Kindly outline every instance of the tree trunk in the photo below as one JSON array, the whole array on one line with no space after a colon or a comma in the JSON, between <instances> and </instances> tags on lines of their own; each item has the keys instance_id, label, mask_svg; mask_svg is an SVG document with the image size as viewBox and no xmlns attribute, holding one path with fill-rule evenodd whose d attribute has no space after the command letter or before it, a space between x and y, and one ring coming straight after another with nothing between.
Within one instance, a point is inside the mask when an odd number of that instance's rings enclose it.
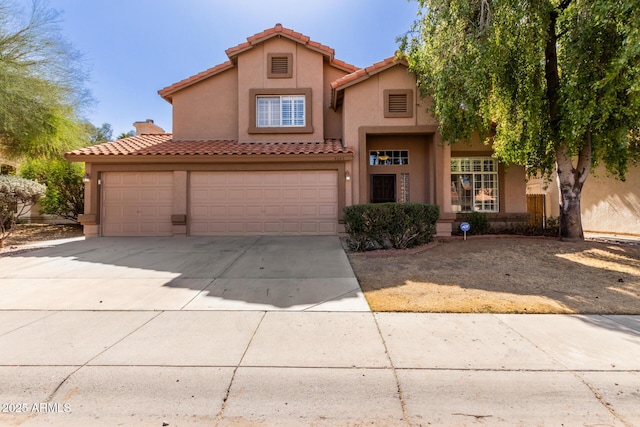
<instances>
[{"instance_id":1,"label":"tree trunk","mask_svg":"<svg viewBox=\"0 0 640 427\"><path fill-rule=\"evenodd\" d=\"M561 110L559 105L560 95L560 78L558 66L557 47L557 23L558 11L552 7L549 12L549 18L545 51L545 79L547 83L547 97L549 104L549 121L552 139L554 143L556 162L556 169L560 200L560 239L570 241L583 240L584 236L581 221L581 208L580 204L582 187L590 172L591 162L591 134L587 130L578 158L577 167L574 167L567 141L563 140L560 131ZM565 10L572 0L563 0L559 6L559 10Z\"/></svg>"},{"instance_id":2,"label":"tree trunk","mask_svg":"<svg viewBox=\"0 0 640 427\"><path fill-rule=\"evenodd\" d=\"M560 198L560 217L559 221L560 235L560 239L568 241L576 241L583 240L584 237L581 220L581 185L576 185L571 172L567 173L558 173L558 182Z\"/></svg>"},{"instance_id":3,"label":"tree trunk","mask_svg":"<svg viewBox=\"0 0 640 427\"><path fill-rule=\"evenodd\" d=\"M584 235L581 220L581 192L584 184L590 172L591 164L591 136L589 132L585 135L583 146L579 153L577 167L574 168L572 160L565 145L556 147L556 168L560 200L560 218L559 222L560 228L560 237L562 240L573 241L584 240Z\"/></svg>"}]
</instances>

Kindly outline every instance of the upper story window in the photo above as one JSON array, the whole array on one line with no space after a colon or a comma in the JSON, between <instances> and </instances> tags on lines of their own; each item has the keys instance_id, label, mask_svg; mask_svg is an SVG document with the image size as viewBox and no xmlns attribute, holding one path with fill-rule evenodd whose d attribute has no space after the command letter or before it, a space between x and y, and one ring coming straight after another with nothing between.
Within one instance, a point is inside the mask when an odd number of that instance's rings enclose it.
<instances>
[{"instance_id":1,"label":"upper story window","mask_svg":"<svg viewBox=\"0 0 640 427\"><path fill-rule=\"evenodd\" d=\"M293 55L290 53L269 53L267 56L267 78L291 78L293 74L292 69Z\"/></svg>"},{"instance_id":2,"label":"upper story window","mask_svg":"<svg viewBox=\"0 0 640 427\"><path fill-rule=\"evenodd\" d=\"M283 133L313 133L311 114L311 102L312 92L310 88L274 88L272 89L250 89L249 93L250 97L249 126L248 132L252 134Z\"/></svg>"},{"instance_id":3,"label":"upper story window","mask_svg":"<svg viewBox=\"0 0 640 427\"><path fill-rule=\"evenodd\" d=\"M455 157L451 159L451 181L452 203L452 211L457 212L469 212L473 211L486 212L499 212L498 173L498 163L495 159L488 157L462 158Z\"/></svg>"},{"instance_id":4,"label":"upper story window","mask_svg":"<svg viewBox=\"0 0 640 427\"><path fill-rule=\"evenodd\" d=\"M413 91L410 89L400 89L396 90L383 90L384 100L384 118L402 118L413 117Z\"/></svg>"},{"instance_id":5,"label":"upper story window","mask_svg":"<svg viewBox=\"0 0 640 427\"><path fill-rule=\"evenodd\" d=\"M256 122L257 127L305 127L305 95L288 95L286 96L256 96L256 109L257 113Z\"/></svg>"}]
</instances>

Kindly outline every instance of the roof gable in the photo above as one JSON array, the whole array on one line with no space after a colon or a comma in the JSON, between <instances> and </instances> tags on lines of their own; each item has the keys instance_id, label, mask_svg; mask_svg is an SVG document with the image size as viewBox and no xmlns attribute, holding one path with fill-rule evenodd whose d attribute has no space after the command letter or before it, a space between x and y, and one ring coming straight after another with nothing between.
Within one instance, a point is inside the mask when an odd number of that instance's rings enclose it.
<instances>
[{"instance_id":1,"label":"roof gable","mask_svg":"<svg viewBox=\"0 0 640 427\"><path fill-rule=\"evenodd\" d=\"M360 83L380 73L397 66L404 66L408 68L408 62L403 58L399 58L396 56L392 56L363 69L360 69L353 72L338 79L331 83L332 93L331 105L334 110L340 106L343 96L343 92L346 88Z\"/></svg>"},{"instance_id":2,"label":"roof gable","mask_svg":"<svg viewBox=\"0 0 640 427\"><path fill-rule=\"evenodd\" d=\"M287 28L278 23L274 27L248 37L246 42L240 44L230 48L225 51L230 60L159 90L158 93L166 100L171 102L172 94L187 87L209 78L234 67L237 60L237 56L274 37L284 37L302 45L311 50L321 53L329 64L334 67L348 73L352 73L360 69L359 68L340 60L335 59L334 55L335 51L331 48L314 41L307 36Z\"/></svg>"}]
</instances>

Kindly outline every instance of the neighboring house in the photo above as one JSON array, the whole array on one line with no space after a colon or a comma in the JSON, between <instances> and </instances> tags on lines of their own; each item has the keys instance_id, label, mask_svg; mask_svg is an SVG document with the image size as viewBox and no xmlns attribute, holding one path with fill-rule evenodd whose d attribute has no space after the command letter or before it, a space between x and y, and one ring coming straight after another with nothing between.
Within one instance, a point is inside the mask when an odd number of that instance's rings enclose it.
<instances>
[{"instance_id":1,"label":"neighboring house","mask_svg":"<svg viewBox=\"0 0 640 427\"><path fill-rule=\"evenodd\" d=\"M640 235L640 165L629 167L625 181L620 181L608 176L603 167L598 168L587 178L581 194L581 208L583 229L587 232ZM545 194L545 213L547 217L559 217L559 193L554 174L552 182L546 183L540 178L530 180L527 186L527 194Z\"/></svg>"},{"instance_id":2,"label":"neighboring house","mask_svg":"<svg viewBox=\"0 0 640 427\"><path fill-rule=\"evenodd\" d=\"M345 230L342 220L344 206L373 202L405 202L436 203L442 208L437 234L450 236L457 212L476 210L488 212L492 220L508 222L526 219L525 176L523 167L505 167L491 158L492 149L478 142L450 146L441 140L437 121L426 111L427 101L419 98L415 80L404 61L390 58L361 70L335 58L333 50L279 24L226 51L230 60L158 91L173 107L173 134L144 134L67 153L67 160L86 162L87 179L84 215L80 218L87 236L149 235L189 236L264 234L336 234Z\"/></svg>"}]
</instances>

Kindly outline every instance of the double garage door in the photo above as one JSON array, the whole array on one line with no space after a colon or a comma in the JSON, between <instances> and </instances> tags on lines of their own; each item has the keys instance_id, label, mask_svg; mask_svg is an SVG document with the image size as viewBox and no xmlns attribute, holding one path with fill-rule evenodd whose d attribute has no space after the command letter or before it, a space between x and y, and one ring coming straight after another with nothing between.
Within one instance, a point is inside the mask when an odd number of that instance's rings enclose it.
<instances>
[{"instance_id":1,"label":"double garage door","mask_svg":"<svg viewBox=\"0 0 640 427\"><path fill-rule=\"evenodd\" d=\"M103 199L102 236L171 236L173 230L171 220L175 197L186 197L188 216L188 234L193 236L283 234L336 234L338 215L337 175L335 171L272 171L228 172L190 172L188 188L174 188L173 172L103 172L102 192Z\"/></svg>"}]
</instances>

